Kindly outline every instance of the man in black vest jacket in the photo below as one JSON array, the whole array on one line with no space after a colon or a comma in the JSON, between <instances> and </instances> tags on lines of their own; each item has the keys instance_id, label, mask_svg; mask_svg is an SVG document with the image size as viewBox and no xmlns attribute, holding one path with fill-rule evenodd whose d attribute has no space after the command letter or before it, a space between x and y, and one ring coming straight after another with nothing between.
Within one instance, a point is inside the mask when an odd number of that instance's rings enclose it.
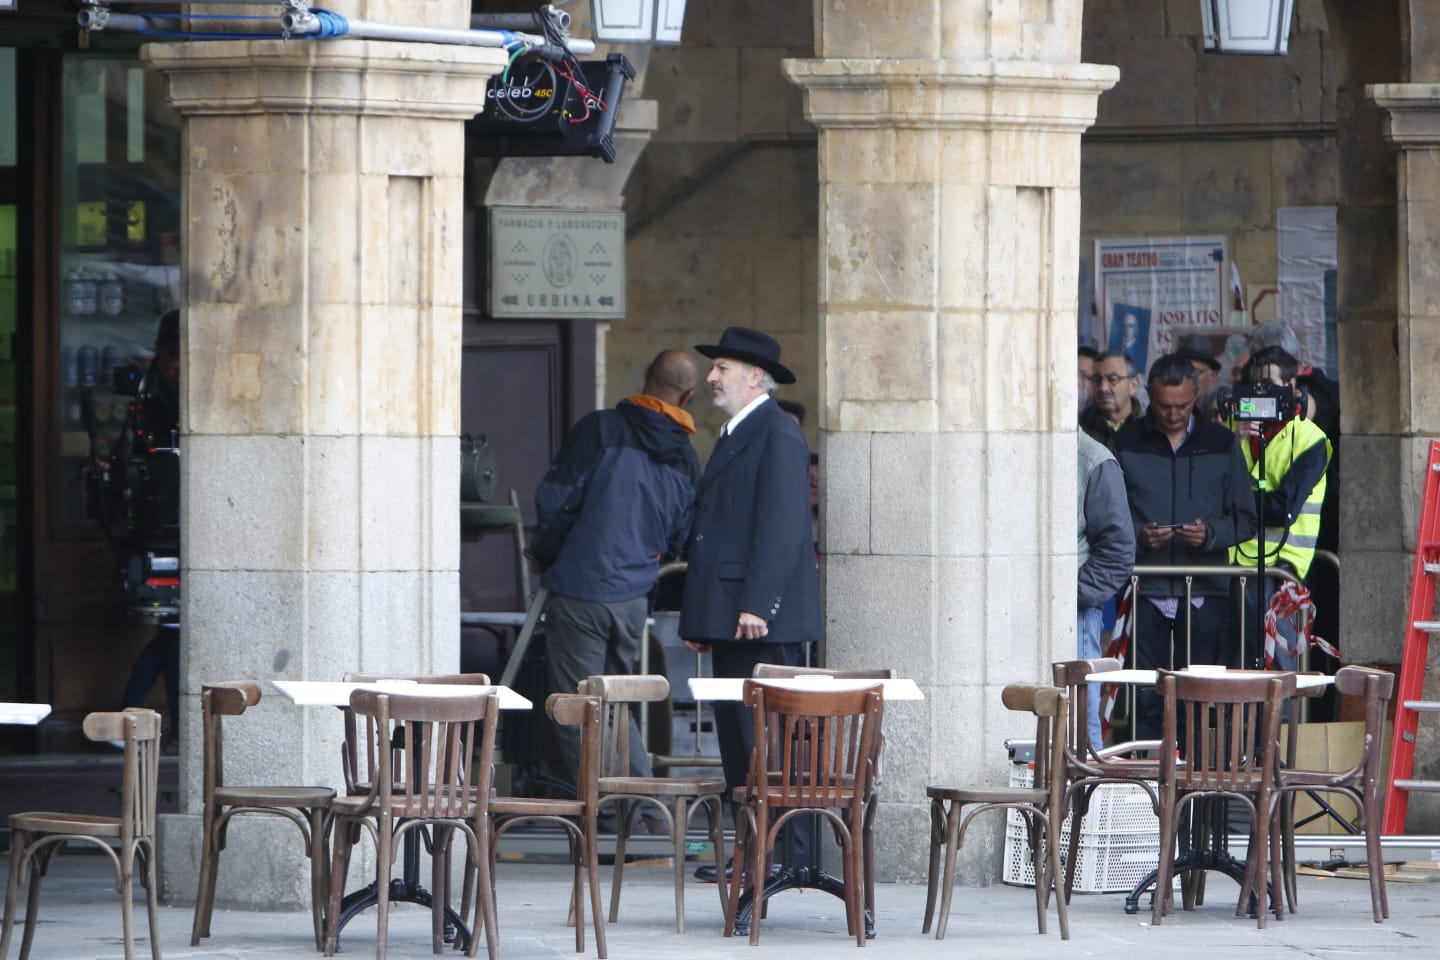
<instances>
[{"instance_id":1,"label":"man in black vest jacket","mask_svg":"<svg viewBox=\"0 0 1440 960\"><path fill-rule=\"evenodd\" d=\"M693 650L711 652L715 676L749 677L757 663L801 664L805 644L821 638L822 626L809 503L809 450L799 426L768 395L778 384L794 383L794 374L780 363L780 345L770 336L747 328L730 327L716 345L699 345L694 349L714 362L706 380L717 406L730 416L698 485L693 529L687 544L688 565L678 633ZM727 785L731 788L745 784L753 741L753 722L737 702L716 704L716 728Z\"/></svg>"}]
</instances>

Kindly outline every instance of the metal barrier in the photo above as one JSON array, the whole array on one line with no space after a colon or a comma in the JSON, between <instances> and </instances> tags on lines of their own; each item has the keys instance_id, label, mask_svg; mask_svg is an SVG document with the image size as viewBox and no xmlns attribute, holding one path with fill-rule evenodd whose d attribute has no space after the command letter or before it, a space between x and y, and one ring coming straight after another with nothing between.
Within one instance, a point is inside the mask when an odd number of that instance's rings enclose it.
<instances>
[{"instance_id":1,"label":"metal barrier","mask_svg":"<svg viewBox=\"0 0 1440 960\"><path fill-rule=\"evenodd\" d=\"M1145 577L1184 577L1185 591L1182 602L1185 609L1191 608L1193 582L1196 577L1225 577L1238 580L1241 588L1238 614L1231 622L1239 621L1236 663L1243 663L1247 627L1251 625L1253 617L1246 615L1245 584L1258 573L1256 567L1234 565L1188 566L1135 565L1130 578L1132 592L1130 642L1131 650L1126 653L1133 659L1133 649L1137 643L1134 609L1144 598L1140 588L1140 581ZM1285 568L1267 566L1264 570L1266 577L1278 580L1287 580L1300 584L1302 579ZM1134 738L1136 717L1134 687L1127 687L1125 693L1131 737ZM1188 616L1185 621L1185 663L1191 663L1191 620ZM1301 651L1297 669L1304 671L1308 667L1309 652L1307 644ZM1308 615L1302 614L1297 620L1297 625L1302 631L1309 621ZM1307 719L1308 700L1301 699L1302 719ZM1338 559L1326 551L1317 551L1317 555L1325 552L1338 565ZM1170 665L1175 664L1173 642Z\"/></svg>"}]
</instances>

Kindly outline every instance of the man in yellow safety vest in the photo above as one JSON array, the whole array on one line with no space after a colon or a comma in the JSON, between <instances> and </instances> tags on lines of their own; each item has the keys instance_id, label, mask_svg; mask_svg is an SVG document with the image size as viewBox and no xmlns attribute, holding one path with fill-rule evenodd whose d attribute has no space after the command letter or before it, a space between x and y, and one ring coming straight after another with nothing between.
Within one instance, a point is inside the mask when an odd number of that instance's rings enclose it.
<instances>
[{"instance_id":1,"label":"man in yellow safety vest","mask_svg":"<svg viewBox=\"0 0 1440 960\"><path fill-rule=\"evenodd\" d=\"M1313 413L1312 401L1296 384L1298 359L1281 347L1266 347L1251 355L1245 371L1245 383L1255 386L1278 386L1287 389L1294 402L1285 421L1230 420L1238 437L1245 461L1262 503L1257 504L1262 520L1265 566L1286 570L1302 580L1307 576L1315 554L1326 486L1325 474L1334 450L1324 431L1309 418ZM1254 613L1257 598L1253 577L1245 585L1245 665L1265 666L1265 637L1256 635ZM1283 643L1275 647L1273 666L1282 669L1296 669L1294 625L1287 620L1276 624ZM1230 562L1242 566L1258 565L1260 538L1253 538L1230 549ZM1263 602L1268 605L1279 581L1267 576ZM1257 465L1264 433L1263 474Z\"/></svg>"}]
</instances>

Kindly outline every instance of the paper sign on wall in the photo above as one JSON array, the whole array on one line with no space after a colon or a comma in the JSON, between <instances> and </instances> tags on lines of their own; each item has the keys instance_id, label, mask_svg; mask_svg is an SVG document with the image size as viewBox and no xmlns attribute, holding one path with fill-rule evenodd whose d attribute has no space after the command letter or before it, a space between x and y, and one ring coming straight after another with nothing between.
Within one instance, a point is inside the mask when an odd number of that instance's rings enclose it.
<instances>
[{"instance_id":1,"label":"paper sign on wall","mask_svg":"<svg viewBox=\"0 0 1440 960\"><path fill-rule=\"evenodd\" d=\"M1095 240L1095 290L1098 318L1102 331L1101 348L1128 352L1142 376L1157 357L1173 350L1179 335L1198 329L1219 328L1224 324L1224 295L1225 241L1223 237L1191 237L1187 238L1108 238Z\"/></svg>"}]
</instances>

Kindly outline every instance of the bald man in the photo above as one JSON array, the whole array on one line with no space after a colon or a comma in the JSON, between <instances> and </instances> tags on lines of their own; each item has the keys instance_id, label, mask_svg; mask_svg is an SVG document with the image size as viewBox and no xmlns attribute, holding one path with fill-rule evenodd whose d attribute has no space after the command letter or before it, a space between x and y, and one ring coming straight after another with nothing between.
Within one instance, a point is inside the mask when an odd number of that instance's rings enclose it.
<instances>
[{"instance_id":1,"label":"bald man","mask_svg":"<svg viewBox=\"0 0 1440 960\"><path fill-rule=\"evenodd\" d=\"M648 596L663 558L680 556L690 525L700 464L689 440L696 427L684 407L692 399L698 376L695 359L685 350L664 350L646 367L642 391L621 401L615 408L588 413L574 425L535 493L536 519L530 551L542 568L541 583L550 591L546 607L547 666L550 692L575 693L578 682L591 675L633 672L646 620ZM560 752L572 777L579 771L579 728L558 726ZM632 719L630 756L632 776L651 776L647 753Z\"/></svg>"}]
</instances>

